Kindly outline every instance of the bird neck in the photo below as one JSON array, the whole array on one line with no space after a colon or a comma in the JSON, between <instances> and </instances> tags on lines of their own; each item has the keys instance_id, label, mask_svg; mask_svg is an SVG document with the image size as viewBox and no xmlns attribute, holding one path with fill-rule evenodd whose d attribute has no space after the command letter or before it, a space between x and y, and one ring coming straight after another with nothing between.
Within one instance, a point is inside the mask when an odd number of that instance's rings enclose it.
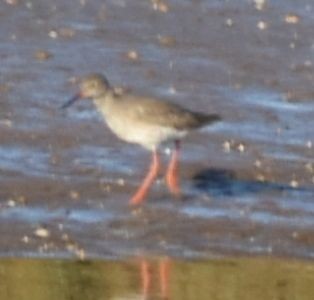
<instances>
[{"instance_id":1,"label":"bird neck","mask_svg":"<svg viewBox=\"0 0 314 300\"><path fill-rule=\"evenodd\" d=\"M109 105L114 102L117 97L118 99L118 97L115 92L114 89L110 88L93 99L93 101L96 107L101 110L106 108Z\"/></svg>"}]
</instances>

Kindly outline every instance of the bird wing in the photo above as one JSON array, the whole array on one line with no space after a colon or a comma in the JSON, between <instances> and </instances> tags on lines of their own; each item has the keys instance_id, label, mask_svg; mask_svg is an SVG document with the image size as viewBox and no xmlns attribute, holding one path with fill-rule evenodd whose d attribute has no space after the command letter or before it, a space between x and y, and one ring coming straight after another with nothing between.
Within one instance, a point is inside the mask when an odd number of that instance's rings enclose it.
<instances>
[{"instance_id":1,"label":"bird wing","mask_svg":"<svg viewBox=\"0 0 314 300\"><path fill-rule=\"evenodd\" d=\"M178 130L182 130L198 128L208 123L216 121L221 118L217 115L209 115L201 113L193 112L189 110L172 103L152 98L134 96L130 96L129 100L132 100L132 105L128 105L128 113L131 118L135 119L139 122L147 123L164 127L172 127ZM125 101L130 104L131 101Z\"/></svg>"}]
</instances>

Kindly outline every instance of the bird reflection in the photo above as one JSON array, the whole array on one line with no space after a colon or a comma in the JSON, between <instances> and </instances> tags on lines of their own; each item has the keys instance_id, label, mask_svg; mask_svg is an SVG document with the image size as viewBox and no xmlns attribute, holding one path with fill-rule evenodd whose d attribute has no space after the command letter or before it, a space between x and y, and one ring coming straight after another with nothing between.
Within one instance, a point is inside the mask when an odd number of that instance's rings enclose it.
<instances>
[{"instance_id":1,"label":"bird reflection","mask_svg":"<svg viewBox=\"0 0 314 300\"><path fill-rule=\"evenodd\" d=\"M158 293L161 299L169 299L169 280L171 265L170 258L161 258L158 262L156 267L156 263L146 258L140 258L140 275L141 293L142 299L148 299L154 294L154 290L158 289ZM156 283L156 286L153 285Z\"/></svg>"}]
</instances>

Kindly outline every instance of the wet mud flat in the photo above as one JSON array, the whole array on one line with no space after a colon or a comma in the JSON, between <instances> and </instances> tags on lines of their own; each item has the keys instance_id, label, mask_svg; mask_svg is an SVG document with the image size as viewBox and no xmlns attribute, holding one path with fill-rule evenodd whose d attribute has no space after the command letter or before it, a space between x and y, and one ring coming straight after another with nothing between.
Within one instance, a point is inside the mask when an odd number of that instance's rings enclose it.
<instances>
[{"instance_id":1,"label":"wet mud flat","mask_svg":"<svg viewBox=\"0 0 314 300\"><path fill-rule=\"evenodd\" d=\"M304 259L310 269L314 252L314 144L313 25L313 6L311 1L188 1L60 1L41 3L3 0L0 5L1 69L0 84L0 253L2 257L35 257L94 259L120 259L128 257L168 257L181 260L186 259L214 258L223 261L227 256L280 257ZM77 77L91 72L104 72L114 85L159 98L165 98L196 111L220 113L223 121L190 136L184 141L181 167L183 199L174 199L168 194L162 175L153 188L145 205L135 211L127 206L128 198L136 189L148 167L150 155L139 147L121 142L109 132L92 106L85 101L65 112L58 109L76 90ZM4 261L0 268L4 272L9 261ZM165 166L169 158L166 150L163 156Z\"/></svg>"}]
</instances>

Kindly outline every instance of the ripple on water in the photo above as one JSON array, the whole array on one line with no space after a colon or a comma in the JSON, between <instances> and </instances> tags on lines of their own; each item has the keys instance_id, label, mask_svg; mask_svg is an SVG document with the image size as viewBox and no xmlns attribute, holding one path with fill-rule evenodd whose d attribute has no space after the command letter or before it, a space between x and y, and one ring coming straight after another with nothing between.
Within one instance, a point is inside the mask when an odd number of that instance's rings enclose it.
<instances>
[{"instance_id":1,"label":"ripple on water","mask_svg":"<svg viewBox=\"0 0 314 300\"><path fill-rule=\"evenodd\" d=\"M0 166L3 171L16 172L21 173L27 175L39 176L50 177L49 168L49 160L50 156L48 152L41 149L37 149L33 147L22 146L20 145L15 146L5 145L1 145L0 150Z\"/></svg>"},{"instance_id":2,"label":"ripple on water","mask_svg":"<svg viewBox=\"0 0 314 300\"><path fill-rule=\"evenodd\" d=\"M252 105L273 110L273 111L288 112L300 112L298 113L314 111L314 106L313 102L308 101L298 102L291 102L285 101L281 94L273 91L261 89L253 89L248 88L248 89L241 90L239 97L241 97L241 102L242 102L248 105Z\"/></svg>"},{"instance_id":3,"label":"ripple on water","mask_svg":"<svg viewBox=\"0 0 314 300\"><path fill-rule=\"evenodd\" d=\"M12 207L0 210L0 218L2 219L23 221L28 223L47 222L57 219L65 219L71 222L71 221L90 224L95 223L107 221L114 219L114 215L104 210L94 209L70 209L70 210L62 208L58 209L49 209L41 207Z\"/></svg>"},{"instance_id":4,"label":"ripple on water","mask_svg":"<svg viewBox=\"0 0 314 300\"><path fill-rule=\"evenodd\" d=\"M304 147L309 140L313 139L313 134L311 129L314 125L313 112L314 114L314 103L305 99L301 102L296 103L285 101L280 93L274 91L252 88L247 88L237 91L225 89L220 91L232 102L237 106L241 105L241 118L234 121L227 120L218 127L219 132L230 134L235 137L245 139L254 142L262 142L270 145L291 146L299 146ZM281 148L283 155L291 156L291 153L285 153L287 149ZM306 120L307 126L303 127Z\"/></svg>"},{"instance_id":5,"label":"ripple on water","mask_svg":"<svg viewBox=\"0 0 314 300\"><path fill-rule=\"evenodd\" d=\"M181 208L180 212L192 218L213 219L227 219L231 221L237 221L250 222L255 224L281 226L288 228L306 229L314 227L314 205L312 201L314 192L311 188L307 189L292 189L279 192L275 198L273 194L269 197L265 193L263 199L253 193L246 196L236 197L229 199L220 199L219 202L211 202L208 207L205 202L203 205L199 204L187 205Z\"/></svg>"},{"instance_id":6,"label":"ripple on water","mask_svg":"<svg viewBox=\"0 0 314 300\"><path fill-rule=\"evenodd\" d=\"M92 167L96 169L100 168L107 171L123 173L124 174L132 174L133 172L132 166L124 161L123 160L128 158L122 154L114 149L107 146L106 147L102 146L92 145L82 145L71 152L71 157L75 157L74 164L83 166L87 166Z\"/></svg>"}]
</instances>

